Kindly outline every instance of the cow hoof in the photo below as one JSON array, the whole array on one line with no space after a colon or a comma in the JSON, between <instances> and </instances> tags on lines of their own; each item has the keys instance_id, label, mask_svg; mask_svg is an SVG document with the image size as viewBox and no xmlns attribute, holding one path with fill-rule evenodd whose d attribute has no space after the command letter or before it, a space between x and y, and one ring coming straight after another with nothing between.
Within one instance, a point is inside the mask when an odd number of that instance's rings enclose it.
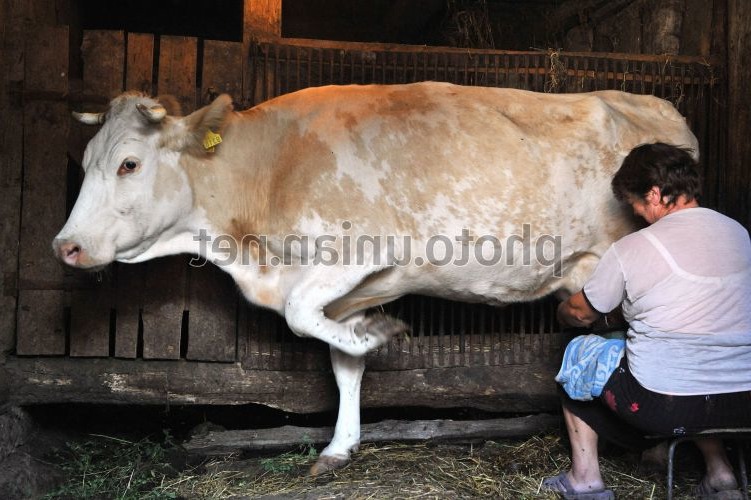
<instances>
[{"instance_id":1,"label":"cow hoof","mask_svg":"<svg viewBox=\"0 0 751 500\"><path fill-rule=\"evenodd\" d=\"M338 469L343 467L349 463L349 458L345 458L333 456L320 456L314 465L310 469L310 475L314 476Z\"/></svg>"},{"instance_id":2,"label":"cow hoof","mask_svg":"<svg viewBox=\"0 0 751 500\"><path fill-rule=\"evenodd\" d=\"M381 345L385 343L392 337L409 331L409 326L402 321L384 314L379 313L367 317L355 326L355 333L360 337L367 335L374 337L377 345Z\"/></svg>"}]
</instances>

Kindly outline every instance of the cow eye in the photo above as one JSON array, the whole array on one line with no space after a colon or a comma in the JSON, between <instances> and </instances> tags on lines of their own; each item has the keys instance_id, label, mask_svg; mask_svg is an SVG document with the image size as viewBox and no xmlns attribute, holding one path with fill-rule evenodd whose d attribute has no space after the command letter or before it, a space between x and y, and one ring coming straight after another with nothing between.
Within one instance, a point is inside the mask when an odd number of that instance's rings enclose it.
<instances>
[{"instance_id":1,"label":"cow eye","mask_svg":"<svg viewBox=\"0 0 751 500\"><path fill-rule=\"evenodd\" d=\"M138 170L140 166L140 161L135 158L126 158L121 164L116 175L121 176L130 174Z\"/></svg>"}]
</instances>

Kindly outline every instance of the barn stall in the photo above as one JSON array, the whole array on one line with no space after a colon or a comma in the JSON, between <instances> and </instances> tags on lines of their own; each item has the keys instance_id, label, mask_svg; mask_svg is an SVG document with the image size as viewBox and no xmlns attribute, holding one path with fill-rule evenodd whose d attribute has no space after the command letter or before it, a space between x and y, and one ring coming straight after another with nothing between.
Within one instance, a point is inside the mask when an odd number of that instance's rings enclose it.
<instances>
[{"instance_id":1,"label":"barn stall","mask_svg":"<svg viewBox=\"0 0 751 500\"><path fill-rule=\"evenodd\" d=\"M547 50L517 51L344 42L281 37L281 1L245 2L242 42L116 30L83 30L73 22L62 25L48 3L40 0L20 7L9 1L6 12L31 34L6 21L3 92L4 237L3 312L4 381L8 400L15 405L68 402L140 404L230 404L259 403L299 413L334 409L338 399L324 344L296 338L277 315L245 304L228 276L212 266L191 266L186 255L135 265L116 264L97 274L74 273L54 261L49 245L72 207L80 184L83 147L96 131L71 120L70 110L101 111L111 97L128 88L176 96L186 113L227 92L241 109L305 87L331 84L403 83L433 79L467 85L512 87L544 92L583 92L608 88L660 96L676 104L700 141L706 195L703 202L749 223L747 148L748 116L735 117L746 81L739 77L749 24L741 22L751 11L743 2L715 0L696 55L655 55ZM408 296L385 307L389 313L411 324L411 336L397 339L368 356L362 399L363 407L399 406L468 407L513 413L555 410L557 400L553 378L565 339L554 319L554 299L499 308ZM80 69L74 56L80 41Z\"/></svg>"}]
</instances>

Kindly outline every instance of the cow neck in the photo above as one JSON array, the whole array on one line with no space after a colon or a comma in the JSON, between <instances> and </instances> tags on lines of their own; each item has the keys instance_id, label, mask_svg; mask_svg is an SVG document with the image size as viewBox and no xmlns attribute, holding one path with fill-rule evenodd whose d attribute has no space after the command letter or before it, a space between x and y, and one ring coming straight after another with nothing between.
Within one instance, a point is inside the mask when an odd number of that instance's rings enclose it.
<instances>
[{"instance_id":1,"label":"cow neck","mask_svg":"<svg viewBox=\"0 0 751 500\"><path fill-rule=\"evenodd\" d=\"M204 229L214 236L228 235L239 241L265 233L267 229L270 174L260 137L257 117L251 113L233 113L221 132L222 140L213 153L207 153L201 156L184 155L183 165L190 180L194 201L194 208L209 226Z\"/></svg>"}]
</instances>

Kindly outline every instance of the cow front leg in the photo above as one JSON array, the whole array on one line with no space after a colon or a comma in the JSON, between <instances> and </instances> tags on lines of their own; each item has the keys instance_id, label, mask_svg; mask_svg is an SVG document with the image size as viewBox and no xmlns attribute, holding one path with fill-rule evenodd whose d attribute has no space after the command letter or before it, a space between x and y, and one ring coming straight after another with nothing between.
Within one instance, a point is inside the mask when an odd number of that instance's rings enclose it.
<instances>
[{"instance_id":1,"label":"cow front leg","mask_svg":"<svg viewBox=\"0 0 751 500\"><path fill-rule=\"evenodd\" d=\"M338 416L332 441L322 452L316 463L310 469L311 475L315 475L344 466L349 462L351 453L357 451L360 441L360 397L361 383L365 365L364 356L351 356L332 347L330 351L332 366L339 393L339 403Z\"/></svg>"},{"instance_id":2,"label":"cow front leg","mask_svg":"<svg viewBox=\"0 0 751 500\"><path fill-rule=\"evenodd\" d=\"M367 277L385 268L375 268L349 267L345 271L323 266L314 270L290 292L286 300L284 315L291 330L299 336L316 338L351 356L362 356L384 344L393 336L407 331L408 327L402 322L384 315L375 315L356 321L339 322L327 317L323 311L326 306L349 293Z\"/></svg>"}]
</instances>

